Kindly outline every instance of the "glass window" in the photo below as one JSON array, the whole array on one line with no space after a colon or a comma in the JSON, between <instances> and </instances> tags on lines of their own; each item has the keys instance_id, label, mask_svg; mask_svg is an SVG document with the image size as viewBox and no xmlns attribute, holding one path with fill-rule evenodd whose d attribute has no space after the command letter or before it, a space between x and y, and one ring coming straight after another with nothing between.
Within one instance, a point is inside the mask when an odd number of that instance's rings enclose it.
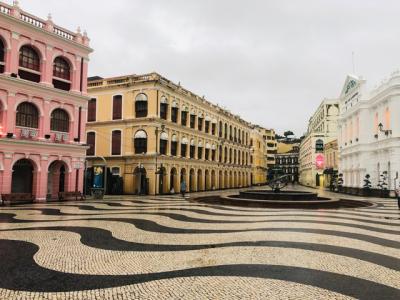
<instances>
[{"instance_id":1,"label":"glass window","mask_svg":"<svg viewBox=\"0 0 400 300\"><path fill-rule=\"evenodd\" d=\"M31 47L27 46L23 46L20 50L19 59L19 66L25 68L37 71L40 71L40 60L39 56L35 50Z\"/></svg>"},{"instance_id":2,"label":"glass window","mask_svg":"<svg viewBox=\"0 0 400 300\"><path fill-rule=\"evenodd\" d=\"M51 114L50 128L52 131L69 132L69 118L68 114L65 110L61 109L55 109Z\"/></svg>"},{"instance_id":3,"label":"glass window","mask_svg":"<svg viewBox=\"0 0 400 300\"><path fill-rule=\"evenodd\" d=\"M36 106L28 102L24 102L20 104L19 104L17 108L16 119L16 126L28 127L33 128L38 128L39 118L39 114L37 109Z\"/></svg>"},{"instance_id":4,"label":"glass window","mask_svg":"<svg viewBox=\"0 0 400 300\"><path fill-rule=\"evenodd\" d=\"M61 78L66 80L70 80L70 68L69 64L65 59L61 57L57 57L54 61L53 66L53 76L56 77Z\"/></svg>"}]
</instances>

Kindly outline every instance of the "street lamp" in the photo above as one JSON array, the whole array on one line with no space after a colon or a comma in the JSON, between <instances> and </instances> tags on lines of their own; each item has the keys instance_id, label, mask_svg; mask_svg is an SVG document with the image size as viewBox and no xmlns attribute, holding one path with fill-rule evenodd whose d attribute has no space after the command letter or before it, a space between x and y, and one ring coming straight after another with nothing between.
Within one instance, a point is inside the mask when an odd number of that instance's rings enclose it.
<instances>
[{"instance_id":1,"label":"street lamp","mask_svg":"<svg viewBox=\"0 0 400 300\"><path fill-rule=\"evenodd\" d=\"M390 134L392 134L392 130L388 129L383 129L383 124L381 123L379 123L378 128L381 132L385 132L383 133L387 136Z\"/></svg>"},{"instance_id":2,"label":"street lamp","mask_svg":"<svg viewBox=\"0 0 400 300\"><path fill-rule=\"evenodd\" d=\"M158 134L159 132L163 132L165 129L165 125L163 124L161 124L161 128L157 127L155 129L156 145L155 162L155 188L154 192L156 196L157 192L156 194L157 188L157 176L158 174L162 175L162 168L160 168L160 171L158 171L157 160L159 154L158 147L158 139L159 141Z\"/></svg>"}]
</instances>

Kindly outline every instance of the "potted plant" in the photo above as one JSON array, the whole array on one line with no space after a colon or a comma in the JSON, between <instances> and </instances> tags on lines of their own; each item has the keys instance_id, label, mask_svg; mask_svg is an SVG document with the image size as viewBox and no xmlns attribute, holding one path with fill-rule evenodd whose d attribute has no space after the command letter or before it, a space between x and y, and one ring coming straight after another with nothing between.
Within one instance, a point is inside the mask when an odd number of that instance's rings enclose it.
<instances>
[{"instance_id":1,"label":"potted plant","mask_svg":"<svg viewBox=\"0 0 400 300\"><path fill-rule=\"evenodd\" d=\"M366 174L364 179L363 182L364 180L363 191L363 195L366 196L370 196L371 194L371 187L372 187L370 179L370 175L368 174Z\"/></svg>"},{"instance_id":2,"label":"potted plant","mask_svg":"<svg viewBox=\"0 0 400 300\"><path fill-rule=\"evenodd\" d=\"M378 183L378 187L380 188L381 192L381 197L389 197L389 193L387 181L387 171L383 171L381 175Z\"/></svg>"},{"instance_id":3,"label":"potted plant","mask_svg":"<svg viewBox=\"0 0 400 300\"><path fill-rule=\"evenodd\" d=\"M344 174L340 173L339 172L337 182L338 192L342 192L343 188L343 182L344 184L343 175Z\"/></svg>"}]
</instances>

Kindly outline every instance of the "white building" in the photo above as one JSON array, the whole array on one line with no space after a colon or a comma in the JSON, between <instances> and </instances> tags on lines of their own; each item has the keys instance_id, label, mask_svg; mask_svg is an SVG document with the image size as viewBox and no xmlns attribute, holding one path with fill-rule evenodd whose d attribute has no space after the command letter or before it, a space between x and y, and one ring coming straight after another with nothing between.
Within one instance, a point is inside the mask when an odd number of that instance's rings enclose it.
<instances>
[{"instance_id":1,"label":"white building","mask_svg":"<svg viewBox=\"0 0 400 300\"><path fill-rule=\"evenodd\" d=\"M352 193L361 193L365 176L369 173L372 189L377 189L384 176L389 190L394 190L394 182L400 167L400 73L396 72L387 80L383 81L379 87L371 91L366 90L366 81L356 76L348 75L340 96L340 117L338 121L339 131L339 153L340 157L339 170L343 175L345 191Z\"/></svg>"},{"instance_id":2,"label":"white building","mask_svg":"<svg viewBox=\"0 0 400 300\"><path fill-rule=\"evenodd\" d=\"M324 99L309 121L308 129L306 134L300 145L299 162L300 160L299 171L299 182L304 185L311 186L323 186L323 173L325 165L324 148L324 144L337 138L337 120L339 113L339 105L337 99Z\"/></svg>"}]
</instances>

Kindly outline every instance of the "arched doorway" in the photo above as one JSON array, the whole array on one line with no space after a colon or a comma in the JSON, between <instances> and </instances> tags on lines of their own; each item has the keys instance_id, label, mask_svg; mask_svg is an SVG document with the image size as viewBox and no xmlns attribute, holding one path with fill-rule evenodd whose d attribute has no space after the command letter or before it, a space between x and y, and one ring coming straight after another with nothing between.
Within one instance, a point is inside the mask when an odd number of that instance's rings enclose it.
<instances>
[{"instance_id":1,"label":"arched doorway","mask_svg":"<svg viewBox=\"0 0 400 300\"><path fill-rule=\"evenodd\" d=\"M215 170L212 170L211 173L211 189L214 190L216 189L216 175Z\"/></svg>"},{"instance_id":2,"label":"arched doorway","mask_svg":"<svg viewBox=\"0 0 400 300\"><path fill-rule=\"evenodd\" d=\"M234 188L235 187L234 183L234 179L233 172L231 171L229 172L230 184L230 188Z\"/></svg>"},{"instance_id":3,"label":"arched doorway","mask_svg":"<svg viewBox=\"0 0 400 300\"><path fill-rule=\"evenodd\" d=\"M159 177L158 186L159 184L158 190L159 194L164 194L166 191L166 186L165 188L166 182L166 175L167 175L165 167L160 167L158 171L157 172L157 176Z\"/></svg>"},{"instance_id":4,"label":"arched doorway","mask_svg":"<svg viewBox=\"0 0 400 300\"><path fill-rule=\"evenodd\" d=\"M202 171L200 168L198 171L197 177L198 187L198 191L203 191L204 189L204 180L202 175Z\"/></svg>"},{"instance_id":5,"label":"arched doorway","mask_svg":"<svg viewBox=\"0 0 400 300\"><path fill-rule=\"evenodd\" d=\"M194 169L190 169L189 176L189 191L192 192L196 191L195 182L195 173Z\"/></svg>"},{"instance_id":6,"label":"arched doorway","mask_svg":"<svg viewBox=\"0 0 400 300\"><path fill-rule=\"evenodd\" d=\"M26 193L33 194L33 177L34 166L30 160L26 159L19 159L14 165L12 169L12 178L11 193Z\"/></svg>"},{"instance_id":7,"label":"arched doorway","mask_svg":"<svg viewBox=\"0 0 400 300\"><path fill-rule=\"evenodd\" d=\"M68 183L68 169L66 165L63 161L56 160L49 165L48 170L47 193L47 199L58 199L58 193L67 191Z\"/></svg>"},{"instance_id":8,"label":"arched doorway","mask_svg":"<svg viewBox=\"0 0 400 300\"><path fill-rule=\"evenodd\" d=\"M224 185L223 188L229 188L229 180L228 173L229 172L225 171L224 181Z\"/></svg>"},{"instance_id":9,"label":"arched doorway","mask_svg":"<svg viewBox=\"0 0 400 300\"><path fill-rule=\"evenodd\" d=\"M177 172L176 168L172 168L170 172L170 186L169 188L171 193L175 193L180 191L179 190L177 182Z\"/></svg>"},{"instance_id":10,"label":"arched doorway","mask_svg":"<svg viewBox=\"0 0 400 300\"><path fill-rule=\"evenodd\" d=\"M209 170L205 170L205 180L206 190L210 190L211 187L209 186L211 185L210 180L210 174Z\"/></svg>"},{"instance_id":11,"label":"arched doorway","mask_svg":"<svg viewBox=\"0 0 400 300\"><path fill-rule=\"evenodd\" d=\"M184 180L186 185L186 190L188 190L188 183L186 181L186 169L184 168L182 168L180 174L180 185Z\"/></svg>"},{"instance_id":12,"label":"arched doorway","mask_svg":"<svg viewBox=\"0 0 400 300\"><path fill-rule=\"evenodd\" d=\"M219 171L219 181L218 188L221 189L224 187L223 184L223 172L221 171Z\"/></svg>"},{"instance_id":13,"label":"arched doorway","mask_svg":"<svg viewBox=\"0 0 400 300\"><path fill-rule=\"evenodd\" d=\"M148 180L146 176L147 174L146 170L144 167L140 166L141 167L136 167L134 171L136 185L135 189L135 193L141 195L147 195L148 193Z\"/></svg>"}]
</instances>

